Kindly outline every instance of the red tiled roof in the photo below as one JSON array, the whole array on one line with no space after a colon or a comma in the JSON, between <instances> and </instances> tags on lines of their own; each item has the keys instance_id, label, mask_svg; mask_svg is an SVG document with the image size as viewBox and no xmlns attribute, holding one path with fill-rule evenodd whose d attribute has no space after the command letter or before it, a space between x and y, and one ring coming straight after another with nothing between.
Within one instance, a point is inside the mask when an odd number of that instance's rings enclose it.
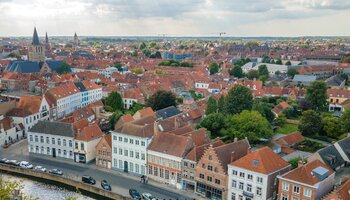
<instances>
[{"instance_id":1,"label":"red tiled roof","mask_svg":"<svg viewBox=\"0 0 350 200\"><path fill-rule=\"evenodd\" d=\"M100 138L104 135L103 133L97 124L94 124L87 126L82 129L81 131L76 134L75 139L78 140L85 141L89 141L94 140Z\"/></svg>"},{"instance_id":2,"label":"red tiled roof","mask_svg":"<svg viewBox=\"0 0 350 200\"><path fill-rule=\"evenodd\" d=\"M291 133L280 138L276 140L276 143L280 144L282 146L291 146L301 142L305 140L301 133L298 130L297 132Z\"/></svg>"},{"instance_id":3,"label":"red tiled roof","mask_svg":"<svg viewBox=\"0 0 350 200\"><path fill-rule=\"evenodd\" d=\"M252 152L251 152L247 155L230 164L234 166L235 166L252 171L264 174L268 174L288 166L289 165L291 165L275 153L268 147L264 147Z\"/></svg>"}]
</instances>

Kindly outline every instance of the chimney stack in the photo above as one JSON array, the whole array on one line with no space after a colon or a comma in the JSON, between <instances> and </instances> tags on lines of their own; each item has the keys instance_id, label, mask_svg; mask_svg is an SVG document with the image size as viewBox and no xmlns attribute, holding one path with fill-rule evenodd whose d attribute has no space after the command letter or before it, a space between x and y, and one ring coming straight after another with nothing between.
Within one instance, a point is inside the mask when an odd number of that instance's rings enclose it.
<instances>
[{"instance_id":1,"label":"chimney stack","mask_svg":"<svg viewBox=\"0 0 350 200\"><path fill-rule=\"evenodd\" d=\"M154 130L153 129L155 135L156 134L159 132L158 124L159 126L159 122L160 121L156 120L153 125L155 126L153 126Z\"/></svg>"}]
</instances>

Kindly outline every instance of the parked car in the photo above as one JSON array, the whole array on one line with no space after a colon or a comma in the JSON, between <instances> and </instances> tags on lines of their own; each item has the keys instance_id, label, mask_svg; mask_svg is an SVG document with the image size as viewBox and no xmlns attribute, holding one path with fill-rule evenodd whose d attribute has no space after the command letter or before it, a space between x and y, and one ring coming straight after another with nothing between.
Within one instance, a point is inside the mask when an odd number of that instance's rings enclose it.
<instances>
[{"instance_id":1,"label":"parked car","mask_svg":"<svg viewBox=\"0 0 350 200\"><path fill-rule=\"evenodd\" d=\"M8 160L9 159L3 158L0 160L0 164L1 163L5 164Z\"/></svg>"},{"instance_id":2,"label":"parked car","mask_svg":"<svg viewBox=\"0 0 350 200\"><path fill-rule=\"evenodd\" d=\"M20 164L21 163L16 160L6 160L8 161L4 163L10 165L15 166L19 166Z\"/></svg>"},{"instance_id":3,"label":"parked car","mask_svg":"<svg viewBox=\"0 0 350 200\"><path fill-rule=\"evenodd\" d=\"M143 199L148 200L154 200L155 198L149 193L143 193L142 196Z\"/></svg>"},{"instance_id":4,"label":"parked car","mask_svg":"<svg viewBox=\"0 0 350 200\"><path fill-rule=\"evenodd\" d=\"M19 165L21 167L27 169L32 169L33 167L33 165L26 161L21 161Z\"/></svg>"},{"instance_id":5,"label":"parked car","mask_svg":"<svg viewBox=\"0 0 350 200\"><path fill-rule=\"evenodd\" d=\"M34 169L36 171L46 172L47 171L46 168L45 168L41 166L35 166Z\"/></svg>"},{"instance_id":6,"label":"parked car","mask_svg":"<svg viewBox=\"0 0 350 200\"><path fill-rule=\"evenodd\" d=\"M101 183L101 187L106 190L111 191L111 187L109 183L105 180L102 180Z\"/></svg>"},{"instance_id":7,"label":"parked car","mask_svg":"<svg viewBox=\"0 0 350 200\"><path fill-rule=\"evenodd\" d=\"M63 171L59 169L52 169L48 171L50 173L56 175L63 175Z\"/></svg>"},{"instance_id":8,"label":"parked car","mask_svg":"<svg viewBox=\"0 0 350 200\"><path fill-rule=\"evenodd\" d=\"M141 200L141 197L138 191L134 189L129 189L129 193L132 198L132 199L137 200Z\"/></svg>"},{"instance_id":9,"label":"parked car","mask_svg":"<svg viewBox=\"0 0 350 200\"><path fill-rule=\"evenodd\" d=\"M90 176L85 175L83 176L82 177L82 182L94 185L95 183L96 185L96 180L94 179Z\"/></svg>"}]
</instances>

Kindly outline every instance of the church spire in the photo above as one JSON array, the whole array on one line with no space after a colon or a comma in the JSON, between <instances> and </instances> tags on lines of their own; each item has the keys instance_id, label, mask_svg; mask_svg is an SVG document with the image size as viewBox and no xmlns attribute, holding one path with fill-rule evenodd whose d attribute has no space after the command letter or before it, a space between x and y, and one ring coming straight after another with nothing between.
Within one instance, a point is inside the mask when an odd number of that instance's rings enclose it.
<instances>
[{"instance_id":1,"label":"church spire","mask_svg":"<svg viewBox=\"0 0 350 200\"><path fill-rule=\"evenodd\" d=\"M47 32L46 31L45 43L48 44L49 44L49 41Z\"/></svg>"},{"instance_id":2,"label":"church spire","mask_svg":"<svg viewBox=\"0 0 350 200\"><path fill-rule=\"evenodd\" d=\"M33 36L32 45L40 45L40 43L36 28L37 27L34 27L34 31Z\"/></svg>"}]
</instances>

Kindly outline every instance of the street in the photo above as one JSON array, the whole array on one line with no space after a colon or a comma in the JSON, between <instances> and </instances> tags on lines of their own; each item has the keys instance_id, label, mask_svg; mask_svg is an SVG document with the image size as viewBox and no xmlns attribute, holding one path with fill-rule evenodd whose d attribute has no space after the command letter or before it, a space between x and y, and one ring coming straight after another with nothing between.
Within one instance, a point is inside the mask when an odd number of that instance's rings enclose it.
<instances>
[{"instance_id":1,"label":"street","mask_svg":"<svg viewBox=\"0 0 350 200\"><path fill-rule=\"evenodd\" d=\"M35 166L40 165L48 169L57 168L63 170L65 177L81 181L81 176L86 175L92 176L97 182L95 186L100 187L101 180L107 180L111 185L113 192L127 196L129 196L129 189L132 188L137 190L141 194L145 192L150 193L154 196L160 199L192 199L196 198L195 194L176 189L150 180L147 185L140 182L140 178L136 177L112 170L102 169L99 168L93 163L88 164L76 163L72 160L62 160L44 156L30 155L28 154L27 145L27 141L23 140L11 146L7 149L0 149L0 158L14 159L20 161L24 160L30 162Z\"/></svg>"}]
</instances>

